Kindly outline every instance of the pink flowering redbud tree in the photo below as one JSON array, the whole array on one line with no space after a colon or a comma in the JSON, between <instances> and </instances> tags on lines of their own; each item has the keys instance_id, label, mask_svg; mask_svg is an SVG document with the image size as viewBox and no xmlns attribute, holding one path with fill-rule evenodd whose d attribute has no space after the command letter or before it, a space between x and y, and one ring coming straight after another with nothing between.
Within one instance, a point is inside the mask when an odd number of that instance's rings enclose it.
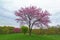
<instances>
[{"instance_id":1,"label":"pink flowering redbud tree","mask_svg":"<svg viewBox=\"0 0 60 40\"><path fill-rule=\"evenodd\" d=\"M31 33L33 26L39 24L39 25L42 24L46 26L48 26L49 21L50 22L49 18L50 14L49 15L48 11L44 10L46 11L42 11L42 9L40 8L34 7L36 6L30 6L32 7L28 7L22 8L15 12L15 15L20 18L15 19L19 22L21 22L28 25L29 29L29 35L31 35Z\"/></svg>"}]
</instances>

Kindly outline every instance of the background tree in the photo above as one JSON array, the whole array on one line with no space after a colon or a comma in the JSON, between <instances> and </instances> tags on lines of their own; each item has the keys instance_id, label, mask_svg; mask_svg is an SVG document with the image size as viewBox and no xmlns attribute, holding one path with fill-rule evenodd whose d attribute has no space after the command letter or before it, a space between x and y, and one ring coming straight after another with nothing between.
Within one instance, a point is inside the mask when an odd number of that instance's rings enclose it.
<instances>
[{"instance_id":1,"label":"background tree","mask_svg":"<svg viewBox=\"0 0 60 40\"><path fill-rule=\"evenodd\" d=\"M50 21L49 20L49 15L50 15L46 10L44 11L43 12L41 8L34 7L36 6L32 6L30 7L22 8L15 12L15 15L20 18L15 19L19 22L21 22L28 25L29 29L29 35L31 35L31 33L33 26L38 24L42 24L47 26Z\"/></svg>"},{"instance_id":2,"label":"background tree","mask_svg":"<svg viewBox=\"0 0 60 40\"><path fill-rule=\"evenodd\" d=\"M24 34L26 34L28 31L28 27L24 26L21 26L21 29Z\"/></svg>"}]
</instances>

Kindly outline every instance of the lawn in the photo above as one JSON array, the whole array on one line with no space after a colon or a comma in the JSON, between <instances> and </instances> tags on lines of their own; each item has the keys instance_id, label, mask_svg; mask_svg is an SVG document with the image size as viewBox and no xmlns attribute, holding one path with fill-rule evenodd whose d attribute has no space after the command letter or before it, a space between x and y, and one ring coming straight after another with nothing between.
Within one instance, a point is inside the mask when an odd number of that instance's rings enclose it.
<instances>
[{"instance_id":1,"label":"lawn","mask_svg":"<svg viewBox=\"0 0 60 40\"><path fill-rule=\"evenodd\" d=\"M22 34L21 32L20 34L18 33L16 34L3 34L1 35L0 33L0 40L60 40L60 35L34 35L34 34L31 36Z\"/></svg>"}]
</instances>

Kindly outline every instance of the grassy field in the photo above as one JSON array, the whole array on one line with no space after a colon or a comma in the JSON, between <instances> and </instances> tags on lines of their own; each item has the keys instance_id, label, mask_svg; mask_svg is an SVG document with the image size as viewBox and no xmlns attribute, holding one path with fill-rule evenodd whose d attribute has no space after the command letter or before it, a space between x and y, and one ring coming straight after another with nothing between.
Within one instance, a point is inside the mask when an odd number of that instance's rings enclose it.
<instances>
[{"instance_id":1,"label":"grassy field","mask_svg":"<svg viewBox=\"0 0 60 40\"><path fill-rule=\"evenodd\" d=\"M19 34L3 34L1 35L0 33L0 40L60 40L60 35L35 35L33 34L32 36L26 35L19 33L21 34L17 33Z\"/></svg>"}]
</instances>

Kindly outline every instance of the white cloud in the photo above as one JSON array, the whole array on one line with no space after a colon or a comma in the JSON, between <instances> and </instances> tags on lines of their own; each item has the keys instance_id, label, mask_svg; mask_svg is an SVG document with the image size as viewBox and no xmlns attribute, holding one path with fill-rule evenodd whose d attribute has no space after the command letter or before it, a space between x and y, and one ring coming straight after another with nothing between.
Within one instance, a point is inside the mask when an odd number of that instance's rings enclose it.
<instances>
[{"instance_id":1,"label":"white cloud","mask_svg":"<svg viewBox=\"0 0 60 40\"><path fill-rule=\"evenodd\" d=\"M60 10L60 6L59 3L60 5L60 0L2 0L3 3L4 1L3 7L10 10L11 11L12 11L21 7L32 6L32 5L35 6L41 7L42 9L46 9L47 10L51 13L55 13L55 12Z\"/></svg>"},{"instance_id":2,"label":"white cloud","mask_svg":"<svg viewBox=\"0 0 60 40\"><path fill-rule=\"evenodd\" d=\"M6 9L7 10L11 11L9 12L5 11L3 11L4 15L7 16L7 14L10 18L10 16L13 17L14 16L15 17L13 13L15 11L16 10L22 7L32 6L36 6L41 8L44 9L48 10L51 14L52 16L51 17L51 21L54 22L50 24L52 25L59 24L55 22L59 20L59 19L60 14L59 17L56 12L59 12L60 10L60 0L0 0L0 7L2 7ZM12 12L11 14L10 12L11 12ZM1 9L0 8L0 10L1 10ZM6 13L4 13L4 12L5 12ZM56 15L57 15L57 16L56 17ZM59 22L60 22L60 21L59 21Z\"/></svg>"}]
</instances>

